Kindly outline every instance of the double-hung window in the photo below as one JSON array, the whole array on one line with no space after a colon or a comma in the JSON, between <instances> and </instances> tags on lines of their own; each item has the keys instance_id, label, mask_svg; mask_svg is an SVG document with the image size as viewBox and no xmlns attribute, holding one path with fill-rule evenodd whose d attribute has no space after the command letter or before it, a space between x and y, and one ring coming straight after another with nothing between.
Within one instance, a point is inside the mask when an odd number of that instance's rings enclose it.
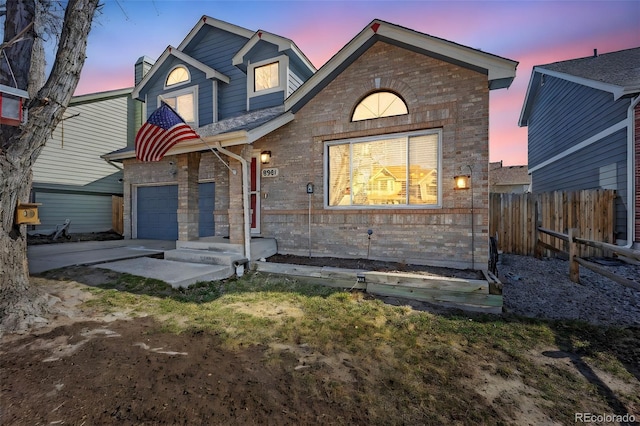
<instances>
[{"instance_id":1,"label":"double-hung window","mask_svg":"<svg viewBox=\"0 0 640 426\"><path fill-rule=\"evenodd\" d=\"M193 127L198 127L197 110L197 86L196 86L185 89L165 94L159 99L158 105L160 105L160 101L163 100L179 114L185 122Z\"/></svg>"},{"instance_id":2,"label":"double-hung window","mask_svg":"<svg viewBox=\"0 0 640 426\"><path fill-rule=\"evenodd\" d=\"M325 146L325 158L327 182L326 207L363 208L373 207L378 208L390 207L394 208L439 207L441 202L441 144L442 134L440 130L424 131L327 142Z\"/></svg>"}]
</instances>

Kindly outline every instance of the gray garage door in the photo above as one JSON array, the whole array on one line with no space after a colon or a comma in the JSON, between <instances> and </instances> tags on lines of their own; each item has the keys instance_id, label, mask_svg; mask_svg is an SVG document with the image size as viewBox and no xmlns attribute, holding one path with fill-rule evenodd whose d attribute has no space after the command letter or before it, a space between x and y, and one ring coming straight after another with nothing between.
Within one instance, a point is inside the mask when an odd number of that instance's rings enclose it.
<instances>
[{"instance_id":1,"label":"gray garage door","mask_svg":"<svg viewBox=\"0 0 640 426\"><path fill-rule=\"evenodd\" d=\"M177 211L178 207L178 189L177 185L138 187L137 192L137 239L154 239L177 240L178 236ZM201 183L199 187L199 197L200 219L199 228L201 237L214 235L214 223L213 216L215 183Z\"/></svg>"}]
</instances>

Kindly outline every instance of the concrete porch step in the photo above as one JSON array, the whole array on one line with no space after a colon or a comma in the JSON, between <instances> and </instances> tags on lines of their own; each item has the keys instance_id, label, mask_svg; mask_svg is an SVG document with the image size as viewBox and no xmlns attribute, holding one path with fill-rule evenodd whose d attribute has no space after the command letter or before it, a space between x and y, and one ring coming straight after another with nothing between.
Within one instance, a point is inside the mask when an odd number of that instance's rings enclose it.
<instances>
[{"instance_id":1,"label":"concrete porch step","mask_svg":"<svg viewBox=\"0 0 640 426\"><path fill-rule=\"evenodd\" d=\"M217 238L215 239L211 239L203 238L203 239L191 241L176 241L176 249L203 250L227 253L243 253L243 246L239 244L232 244L225 240Z\"/></svg>"},{"instance_id":2,"label":"concrete porch step","mask_svg":"<svg viewBox=\"0 0 640 426\"><path fill-rule=\"evenodd\" d=\"M199 249L181 248L164 252L164 259L178 262L197 263L215 265L221 265L233 267L235 262L242 263L245 258L241 253L230 251L222 251Z\"/></svg>"},{"instance_id":3,"label":"concrete porch step","mask_svg":"<svg viewBox=\"0 0 640 426\"><path fill-rule=\"evenodd\" d=\"M231 244L228 239L221 237L203 237L198 240L190 241L176 241L176 249L203 250L214 252L231 253L244 254L244 249L242 244ZM255 237L251 239L251 260L255 261L263 258L267 258L277 253L277 243L275 238L259 238Z\"/></svg>"}]
</instances>

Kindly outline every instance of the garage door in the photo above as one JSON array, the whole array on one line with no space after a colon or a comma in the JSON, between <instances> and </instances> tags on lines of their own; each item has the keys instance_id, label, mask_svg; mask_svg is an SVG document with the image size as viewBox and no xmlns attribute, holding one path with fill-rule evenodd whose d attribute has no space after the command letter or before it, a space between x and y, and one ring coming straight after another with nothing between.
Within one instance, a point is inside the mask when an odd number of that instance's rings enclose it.
<instances>
[{"instance_id":1,"label":"garage door","mask_svg":"<svg viewBox=\"0 0 640 426\"><path fill-rule=\"evenodd\" d=\"M178 185L174 185L137 187L137 239L151 239L178 240L178 235L177 211L178 207ZM200 217L199 228L201 237L214 235L214 223L213 216L215 183L201 183L199 187L199 201Z\"/></svg>"},{"instance_id":2,"label":"garage door","mask_svg":"<svg viewBox=\"0 0 640 426\"><path fill-rule=\"evenodd\" d=\"M138 187L137 192L137 238L142 239L154 239L177 240L178 234L177 218L178 198L178 185L168 185L166 186L160 186Z\"/></svg>"}]
</instances>

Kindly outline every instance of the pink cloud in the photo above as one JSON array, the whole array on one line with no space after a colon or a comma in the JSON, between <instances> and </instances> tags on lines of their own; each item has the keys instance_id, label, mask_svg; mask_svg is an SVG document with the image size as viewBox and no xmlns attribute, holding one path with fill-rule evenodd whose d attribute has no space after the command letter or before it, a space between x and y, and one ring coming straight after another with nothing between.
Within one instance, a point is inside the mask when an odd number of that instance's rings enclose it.
<instances>
[{"instance_id":1,"label":"pink cloud","mask_svg":"<svg viewBox=\"0 0 640 426\"><path fill-rule=\"evenodd\" d=\"M79 95L133 87L133 65L127 68L126 73L124 69L116 70L99 70L93 69L89 70L85 69L82 73L82 77L73 95Z\"/></svg>"}]
</instances>

